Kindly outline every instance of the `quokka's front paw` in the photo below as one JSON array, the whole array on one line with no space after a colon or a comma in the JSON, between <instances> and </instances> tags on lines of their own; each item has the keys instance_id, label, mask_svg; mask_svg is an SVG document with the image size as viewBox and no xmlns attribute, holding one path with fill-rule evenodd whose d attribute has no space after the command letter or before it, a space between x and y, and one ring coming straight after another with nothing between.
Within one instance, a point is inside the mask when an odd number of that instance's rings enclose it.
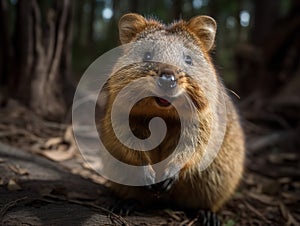
<instances>
[{"instance_id":1,"label":"quokka's front paw","mask_svg":"<svg viewBox=\"0 0 300 226\"><path fill-rule=\"evenodd\" d=\"M149 185L148 188L149 189L156 192L160 193L164 193L170 191L173 185L174 185L178 178L178 174L175 175L175 176L168 178L165 180L155 184Z\"/></svg>"},{"instance_id":2,"label":"quokka's front paw","mask_svg":"<svg viewBox=\"0 0 300 226\"><path fill-rule=\"evenodd\" d=\"M128 200L116 200L112 205L108 207L109 210L114 213L120 215L125 216L129 215L135 211L139 205L139 204L136 200L130 199Z\"/></svg>"},{"instance_id":3,"label":"quokka's front paw","mask_svg":"<svg viewBox=\"0 0 300 226\"><path fill-rule=\"evenodd\" d=\"M201 211L200 210L199 215L197 222L197 225L202 226L221 226L221 223L216 214L210 211Z\"/></svg>"}]
</instances>

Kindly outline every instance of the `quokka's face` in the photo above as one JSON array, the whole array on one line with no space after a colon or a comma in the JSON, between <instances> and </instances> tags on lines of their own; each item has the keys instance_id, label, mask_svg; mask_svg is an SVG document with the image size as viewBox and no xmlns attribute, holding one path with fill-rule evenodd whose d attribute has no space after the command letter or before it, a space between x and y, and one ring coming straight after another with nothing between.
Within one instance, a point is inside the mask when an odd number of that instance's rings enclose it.
<instances>
[{"instance_id":1,"label":"quokka's face","mask_svg":"<svg viewBox=\"0 0 300 226\"><path fill-rule=\"evenodd\" d=\"M120 21L120 38L124 45L124 54L119 60L115 71L109 81L109 90L111 101L110 105L122 89L122 104L126 105L126 102L137 100L131 111L132 114L145 114L153 116L157 115L166 114L176 116L176 109L180 108L184 111L189 112L192 104L198 112L202 110L207 106L208 99L205 95L211 95L212 90L210 84L216 83L216 77L205 48L210 48L212 44L205 39L206 43L200 41L195 34L190 31L186 22L178 23L168 27L162 25L155 21L147 21L142 17L135 14L129 14L126 19L126 14ZM135 27L140 23L144 24L144 28ZM189 26L195 26L191 21ZM133 19L139 20L133 23ZM206 38L211 36L203 36Z\"/></svg>"}]
</instances>

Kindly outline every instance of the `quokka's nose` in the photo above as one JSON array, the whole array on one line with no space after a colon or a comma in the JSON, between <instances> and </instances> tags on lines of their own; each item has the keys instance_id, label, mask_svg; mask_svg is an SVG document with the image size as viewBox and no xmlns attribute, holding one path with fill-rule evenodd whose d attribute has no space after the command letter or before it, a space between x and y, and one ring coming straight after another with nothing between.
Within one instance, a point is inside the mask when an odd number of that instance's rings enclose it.
<instances>
[{"instance_id":1,"label":"quokka's nose","mask_svg":"<svg viewBox=\"0 0 300 226\"><path fill-rule=\"evenodd\" d=\"M175 76L173 74L161 73L157 81L158 86L165 90L169 90L175 88L177 84Z\"/></svg>"}]
</instances>

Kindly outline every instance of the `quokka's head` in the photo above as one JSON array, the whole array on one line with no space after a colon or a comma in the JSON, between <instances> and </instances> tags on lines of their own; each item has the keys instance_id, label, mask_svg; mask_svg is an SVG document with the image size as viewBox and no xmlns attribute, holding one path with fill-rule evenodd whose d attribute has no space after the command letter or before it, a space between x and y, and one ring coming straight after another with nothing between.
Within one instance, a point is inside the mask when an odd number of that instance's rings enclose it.
<instances>
[{"instance_id":1,"label":"quokka's head","mask_svg":"<svg viewBox=\"0 0 300 226\"><path fill-rule=\"evenodd\" d=\"M169 25L165 25L154 19L147 19L140 15L136 14L126 14L119 20L119 32L120 40L124 50L108 82L109 96L109 104L112 104L115 98L121 90L127 87L122 93L122 102L126 107L126 102L135 101L136 102L130 113L154 116L158 116L167 114L176 116L176 108L188 109L192 104L196 107L197 111L201 111L206 108L217 95L218 82L213 65L210 60L209 51L213 48L216 29L216 23L211 17L205 16L198 16L186 21L180 20ZM122 106L119 107L121 112Z\"/></svg>"}]
</instances>

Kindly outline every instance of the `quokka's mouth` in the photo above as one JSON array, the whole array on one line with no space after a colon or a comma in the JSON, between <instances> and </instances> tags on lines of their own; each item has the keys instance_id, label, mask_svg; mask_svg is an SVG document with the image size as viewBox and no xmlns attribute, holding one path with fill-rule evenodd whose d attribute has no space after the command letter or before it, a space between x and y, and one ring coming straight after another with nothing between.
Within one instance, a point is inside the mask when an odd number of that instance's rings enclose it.
<instances>
[{"instance_id":1,"label":"quokka's mouth","mask_svg":"<svg viewBox=\"0 0 300 226\"><path fill-rule=\"evenodd\" d=\"M159 97L155 97L155 100L158 105L163 107L167 107L171 105L171 104L172 103L167 100L163 98Z\"/></svg>"}]
</instances>

